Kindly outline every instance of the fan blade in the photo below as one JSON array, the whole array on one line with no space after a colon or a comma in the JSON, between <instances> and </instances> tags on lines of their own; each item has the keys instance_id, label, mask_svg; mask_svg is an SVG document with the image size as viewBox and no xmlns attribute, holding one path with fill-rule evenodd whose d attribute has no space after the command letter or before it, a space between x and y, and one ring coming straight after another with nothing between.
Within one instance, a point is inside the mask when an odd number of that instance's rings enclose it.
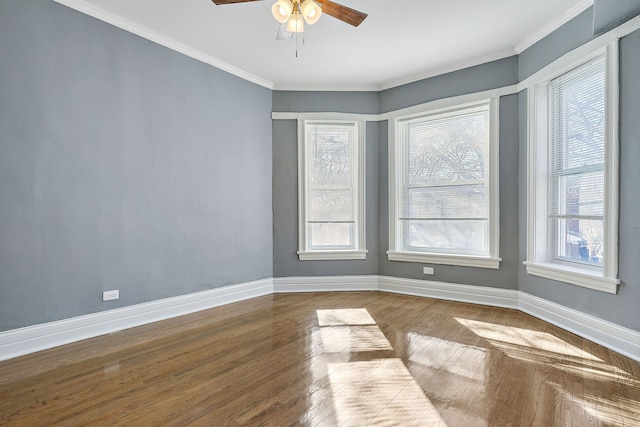
<instances>
[{"instance_id":1,"label":"fan blade","mask_svg":"<svg viewBox=\"0 0 640 427\"><path fill-rule=\"evenodd\" d=\"M328 0L315 0L316 2L321 4L322 12L327 14L344 22L356 27L360 25L368 15L358 11Z\"/></svg>"},{"instance_id":2,"label":"fan blade","mask_svg":"<svg viewBox=\"0 0 640 427\"><path fill-rule=\"evenodd\" d=\"M287 31L287 25L288 24L284 23L279 25L279 28L276 36L276 40L281 40L290 39L293 37L293 33Z\"/></svg>"},{"instance_id":3,"label":"fan blade","mask_svg":"<svg viewBox=\"0 0 640 427\"><path fill-rule=\"evenodd\" d=\"M212 0L213 3L217 5L221 5L246 2L257 1L261 1L259 0Z\"/></svg>"}]
</instances>

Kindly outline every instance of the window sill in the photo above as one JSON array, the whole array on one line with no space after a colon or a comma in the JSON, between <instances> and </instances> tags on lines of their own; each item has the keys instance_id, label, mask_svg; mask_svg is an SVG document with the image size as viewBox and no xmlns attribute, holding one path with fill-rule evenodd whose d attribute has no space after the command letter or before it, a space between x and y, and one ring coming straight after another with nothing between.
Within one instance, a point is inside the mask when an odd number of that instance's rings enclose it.
<instances>
[{"instance_id":1,"label":"window sill","mask_svg":"<svg viewBox=\"0 0 640 427\"><path fill-rule=\"evenodd\" d=\"M389 261L398 261L448 265L495 269L499 269L499 265L502 260L501 258L496 258L476 256L460 255L450 255L429 253L409 252L403 252L387 251Z\"/></svg>"},{"instance_id":2,"label":"window sill","mask_svg":"<svg viewBox=\"0 0 640 427\"><path fill-rule=\"evenodd\" d=\"M524 262L528 274L575 285L613 294L617 294L617 287L620 283L619 279L610 278L604 277L600 274L583 269L575 268L548 263L542 263Z\"/></svg>"},{"instance_id":3,"label":"window sill","mask_svg":"<svg viewBox=\"0 0 640 427\"><path fill-rule=\"evenodd\" d=\"M334 250L332 251L298 251L299 258L301 261L310 260L365 260L368 251L362 251L346 250L342 251L338 250Z\"/></svg>"}]
</instances>

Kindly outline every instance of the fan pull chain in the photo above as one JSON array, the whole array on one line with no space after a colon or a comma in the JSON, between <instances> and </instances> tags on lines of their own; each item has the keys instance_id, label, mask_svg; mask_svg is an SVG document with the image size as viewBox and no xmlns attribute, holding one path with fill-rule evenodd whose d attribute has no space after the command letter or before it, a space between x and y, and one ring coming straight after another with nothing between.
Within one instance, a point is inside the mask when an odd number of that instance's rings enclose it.
<instances>
[{"instance_id":1,"label":"fan pull chain","mask_svg":"<svg viewBox=\"0 0 640 427\"><path fill-rule=\"evenodd\" d=\"M298 33L296 33L296 58L298 58ZM302 44L304 47L305 43L305 34L303 31L302 36Z\"/></svg>"}]
</instances>

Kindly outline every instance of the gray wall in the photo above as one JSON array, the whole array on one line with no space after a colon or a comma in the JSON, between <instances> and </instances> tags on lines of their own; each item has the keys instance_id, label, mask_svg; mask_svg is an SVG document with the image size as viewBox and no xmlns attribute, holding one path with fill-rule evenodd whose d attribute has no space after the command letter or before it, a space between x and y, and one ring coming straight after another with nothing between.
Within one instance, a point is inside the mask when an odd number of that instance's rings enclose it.
<instances>
[{"instance_id":1,"label":"gray wall","mask_svg":"<svg viewBox=\"0 0 640 427\"><path fill-rule=\"evenodd\" d=\"M367 208L366 212L368 256L366 261L299 261L296 252L298 248L297 209L297 147L296 120L273 120L273 195L274 217L274 277L298 276L380 274L409 278L421 278L515 289L517 285L517 241L507 237L517 235L518 225L517 183L518 129L518 108L516 95L501 99L500 149L501 189L501 255L504 259L500 270L491 270L437 265L434 276L423 276L422 271L423 264L388 261L386 254L388 247L388 139L387 122L367 124ZM273 97L273 110L279 112L340 112L369 114L390 111L438 99L507 86L517 83L517 58L515 56L376 93L366 92L301 92L275 91Z\"/></svg>"},{"instance_id":2,"label":"gray wall","mask_svg":"<svg viewBox=\"0 0 640 427\"><path fill-rule=\"evenodd\" d=\"M380 112L383 113L440 99L509 86L518 83L518 59L516 55L506 58L422 80L386 90L380 92Z\"/></svg>"},{"instance_id":3,"label":"gray wall","mask_svg":"<svg viewBox=\"0 0 640 427\"><path fill-rule=\"evenodd\" d=\"M0 331L272 276L271 145L271 91L247 82L49 0L0 1L0 235ZM101 302L101 291L119 288L121 299L113 302Z\"/></svg>"},{"instance_id":4,"label":"gray wall","mask_svg":"<svg viewBox=\"0 0 640 427\"><path fill-rule=\"evenodd\" d=\"M507 96L500 99L500 255L503 259L499 270L439 265L431 265L434 269L435 275L424 276L421 268L429 264L389 261L386 253L389 249L388 162L388 122L381 122L379 134L380 145L379 208L379 274L397 277L433 280L513 289L517 289L517 241L510 236L517 235L518 225L517 183L518 135L518 111L517 96ZM518 83L517 56L507 58L423 80L380 92L380 112L387 112L440 99L509 86Z\"/></svg>"},{"instance_id":5,"label":"gray wall","mask_svg":"<svg viewBox=\"0 0 640 427\"><path fill-rule=\"evenodd\" d=\"M315 91L311 92L303 91L273 91L273 111L278 112L333 112L346 113L377 114L379 111L379 97L377 92L339 92L333 91L321 92Z\"/></svg>"},{"instance_id":6,"label":"gray wall","mask_svg":"<svg viewBox=\"0 0 640 427\"><path fill-rule=\"evenodd\" d=\"M523 81L528 77L546 66L566 53L584 44L594 38L592 29L593 17L593 7L591 7L567 23L556 30L550 35L544 38L527 49L518 56L518 68L519 80Z\"/></svg>"},{"instance_id":7,"label":"gray wall","mask_svg":"<svg viewBox=\"0 0 640 427\"><path fill-rule=\"evenodd\" d=\"M640 237L640 199L638 189L640 182L640 169L638 165L640 158L640 96L640 30L620 40L620 195L619 250L619 275L621 282L617 296L528 275L524 267L520 264L519 285L521 290L528 293L581 311L635 330L640 331L640 264L640 250L638 244ZM526 251L526 91L520 94L520 223L520 260L524 262ZM564 35L564 31L558 31L543 40L545 46L554 45L554 41L561 45ZM579 16L579 23L590 28L591 22ZM572 26L577 23L573 22L568 24Z\"/></svg>"},{"instance_id":8,"label":"gray wall","mask_svg":"<svg viewBox=\"0 0 640 427\"><path fill-rule=\"evenodd\" d=\"M594 34L601 34L614 27L621 24L640 13L640 0L594 0L594 6L593 29Z\"/></svg>"},{"instance_id":9,"label":"gray wall","mask_svg":"<svg viewBox=\"0 0 640 427\"><path fill-rule=\"evenodd\" d=\"M298 246L298 177L297 120L274 120L272 126L273 162L273 277L356 275L375 275L378 271L378 227L377 209L378 205L378 123L367 123L365 131L366 139L365 153L366 157L365 183L366 191L366 206L365 215L367 260L313 261L300 261L297 254ZM374 92L327 92L273 91L273 112L329 112L375 114L378 112L378 94Z\"/></svg>"}]
</instances>

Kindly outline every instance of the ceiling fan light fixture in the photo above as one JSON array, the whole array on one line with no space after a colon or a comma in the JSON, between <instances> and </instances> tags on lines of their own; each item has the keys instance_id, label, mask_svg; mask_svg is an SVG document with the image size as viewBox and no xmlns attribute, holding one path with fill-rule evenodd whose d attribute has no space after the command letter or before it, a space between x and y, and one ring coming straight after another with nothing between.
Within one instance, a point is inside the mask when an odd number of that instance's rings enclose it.
<instances>
[{"instance_id":1,"label":"ceiling fan light fixture","mask_svg":"<svg viewBox=\"0 0 640 427\"><path fill-rule=\"evenodd\" d=\"M305 0L300 7L300 11L303 17L307 24L312 25L317 22L320 18L322 14L322 10L319 5L312 0Z\"/></svg>"},{"instance_id":2,"label":"ceiling fan light fixture","mask_svg":"<svg viewBox=\"0 0 640 427\"><path fill-rule=\"evenodd\" d=\"M304 30L304 20L301 14L299 13L294 13L290 18L287 23L287 31L291 32L292 33L302 33Z\"/></svg>"},{"instance_id":3,"label":"ceiling fan light fixture","mask_svg":"<svg viewBox=\"0 0 640 427\"><path fill-rule=\"evenodd\" d=\"M289 19L293 11L293 5L290 0L278 0L272 7L272 15L278 22L282 23L286 23Z\"/></svg>"}]
</instances>

